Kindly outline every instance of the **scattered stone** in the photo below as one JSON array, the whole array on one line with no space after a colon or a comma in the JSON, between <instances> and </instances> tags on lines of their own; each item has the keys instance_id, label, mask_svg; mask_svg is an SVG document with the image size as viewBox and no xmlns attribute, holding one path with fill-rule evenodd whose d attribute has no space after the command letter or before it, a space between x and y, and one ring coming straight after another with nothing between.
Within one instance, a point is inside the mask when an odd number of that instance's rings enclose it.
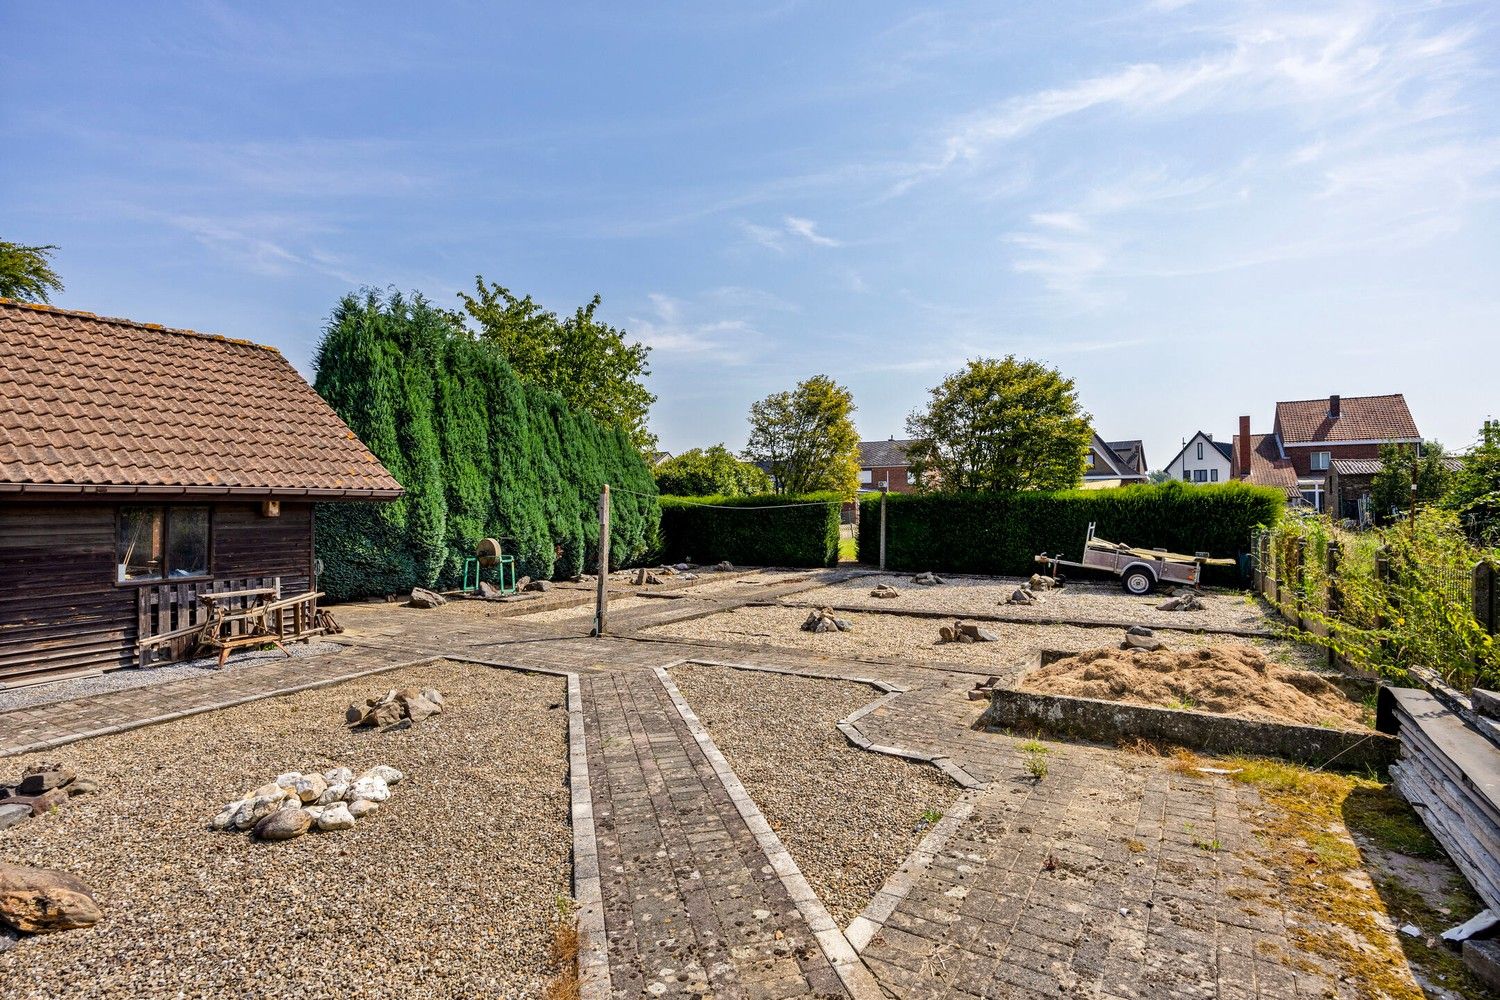
<instances>
[{"instance_id":1,"label":"scattered stone","mask_svg":"<svg viewBox=\"0 0 1500 1000\"><path fill-rule=\"evenodd\" d=\"M372 775L367 775L357 779L350 785L345 797L350 801L365 799L377 803L386 801L390 796L389 786L382 778Z\"/></svg>"},{"instance_id":2,"label":"scattered stone","mask_svg":"<svg viewBox=\"0 0 1500 1000\"><path fill-rule=\"evenodd\" d=\"M1201 599L1199 595L1193 592L1186 592L1180 596L1174 597L1158 605L1157 610L1170 612L1189 611L1201 611L1206 609L1206 605Z\"/></svg>"},{"instance_id":3,"label":"scattered stone","mask_svg":"<svg viewBox=\"0 0 1500 1000\"><path fill-rule=\"evenodd\" d=\"M1037 593L1028 588L1017 588L1004 603L1011 605L1031 606L1040 603L1041 599Z\"/></svg>"},{"instance_id":4,"label":"scattered stone","mask_svg":"<svg viewBox=\"0 0 1500 1000\"><path fill-rule=\"evenodd\" d=\"M541 580L532 580L525 585L524 590L528 592L547 592L551 590L553 585L549 581Z\"/></svg>"},{"instance_id":5,"label":"scattered stone","mask_svg":"<svg viewBox=\"0 0 1500 1000\"><path fill-rule=\"evenodd\" d=\"M444 706L444 700L443 696L439 690L435 688L426 688L421 691L421 696L436 706L440 709Z\"/></svg>"},{"instance_id":6,"label":"scattered stone","mask_svg":"<svg viewBox=\"0 0 1500 1000\"><path fill-rule=\"evenodd\" d=\"M716 571L725 572L729 572L734 571L735 568L733 564L726 560L718 563L714 568Z\"/></svg>"},{"instance_id":7,"label":"scattered stone","mask_svg":"<svg viewBox=\"0 0 1500 1000\"><path fill-rule=\"evenodd\" d=\"M74 780L76 776L72 770L60 765L50 764L40 764L27 768L17 789L20 795L37 796L54 789L66 786Z\"/></svg>"},{"instance_id":8,"label":"scattered stone","mask_svg":"<svg viewBox=\"0 0 1500 1000\"><path fill-rule=\"evenodd\" d=\"M1154 631L1152 628L1140 625L1134 625L1127 628L1127 634L1147 637L1154 636Z\"/></svg>"},{"instance_id":9,"label":"scattered stone","mask_svg":"<svg viewBox=\"0 0 1500 1000\"><path fill-rule=\"evenodd\" d=\"M351 704L346 712L346 723L355 728L364 727L391 727L418 723L443 711L444 701L440 691L434 688L419 690L415 688L407 688L400 690L390 690L383 697L367 699L366 705Z\"/></svg>"},{"instance_id":10,"label":"scattered stone","mask_svg":"<svg viewBox=\"0 0 1500 1000\"><path fill-rule=\"evenodd\" d=\"M488 581L479 581L478 588L478 592L481 597L489 599L501 598L504 594L499 586Z\"/></svg>"},{"instance_id":11,"label":"scattered stone","mask_svg":"<svg viewBox=\"0 0 1500 1000\"><path fill-rule=\"evenodd\" d=\"M992 697L994 690L1000 686L1000 678L991 675L986 680L977 683L968 691L968 697L970 701L988 700Z\"/></svg>"},{"instance_id":12,"label":"scattered stone","mask_svg":"<svg viewBox=\"0 0 1500 1000\"><path fill-rule=\"evenodd\" d=\"M994 642L999 641L999 636L989 630L977 625L960 621L955 621L952 626L944 626L940 628L940 642L948 643L953 642L964 644L970 644L980 642Z\"/></svg>"},{"instance_id":13,"label":"scattered stone","mask_svg":"<svg viewBox=\"0 0 1500 1000\"><path fill-rule=\"evenodd\" d=\"M360 776L362 778L377 778L385 782L387 786L394 786L400 783L405 777L404 773L397 768L386 765L377 765Z\"/></svg>"},{"instance_id":14,"label":"scattered stone","mask_svg":"<svg viewBox=\"0 0 1500 1000\"><path fill-rule=\"evenodd\" d=\"M827 633L837 631L853 632L854 628L853 623L847 619L835 617L833 610L825 607L811 612L801 626L801 630L816 633Z\"/></svg>"},{"instance_id":15,"label":"scattered stone","mask_svg":"<svg viewBox=\"0 0 1500 1000\"><path fill-rule=\"evenodd\" d=\"M66 789L54 787L38 795L32 796L14 796L6 800L7 803L22 804L29 804L33 816L41 816L67 803L69 796Z\"/></svg>"},{"instance_id":16,"label":"scattered stone","mask_svg":"<svg viewBox=\"0 0 1500 1000\"><path fill-rule=\"evenodd\" d=\"M633 583L638 586L651 585L662 585L665 581L656 573L650 571L644 567L640 567L636 572ZM668 569L663 572L670 572Z\"/></svg>"},{"instance_id":17,"label":"scattered stone","mask_svg":"<svg viewBox=\"0 0 1500 1000\"><path fill-rule=\"evenodd\" d=\"M348 792L353 780L352 773L349 780L328 784L322 795L316 800L315 805L326 806L338 801L346 801Z\"/></svg>"},{"instance_id":18,"label":"scattered stone","mask_svg":"<svg viewBox=\"0 0 1500 1000\"><path fill-rule=\"evenodd\" d=\"M282 796L257 796L241 801L234 816L232 825L236 830L250 830L262 819L276 810L282 800Z\"/></svg>"},{"instance_id":19,"label":"scattered stone","mask_svg":"<svg viewBox=\"0 0 1500 1000\"><path fill-rule=\"evenodd\" d=\"M32 815L30 806L16 803L0 803L0 831L18 824Z\"/></svg>"},{"instance_id":20,"label":"scattered stone","mask_svg":"<svg viewBox=\"0 0 1500 1000\"><path fill-rule=\"evenodd\" d=\"M1153 652L1165 649L1165 644L1154 636L1142 635L1131 632L1127 632L1120 648L1127 650L1140 650L1148 652Z\"/></svg>"},{"instance_id":21,"label":"scattered stone","mask_svg":"<svg viewBox=\"0 0 1500 1000\"><path fill-rule=\"evenodd\" d=\"M1056 584L1052 577L1039 574L1033 574L1029 579L1028 585L1031 590L1038 592L1053 589Z\"/></svg>"},{"instance_id":22,"label":"scattered stone","mask_svg":"<svg viewBox=\"0 0 1500 1000\"><path fill-rule=\"evenodd\" d=\"M102 914L92 893L80 880L64 872L0 863L0 922L16 930L31 933L47 933L91 926L101 918Z\"/></svg>"},{"instance_id":23,"label":"scattered stone","mask_svg":"<svg viewBox=\"0 0 1500 1000\"><path fill-rule=\"evenodd\" d=\"M333 831L351 829L355 823L355 819L346 803L339 802L328 806L316 818L316 826L319 831Z\"/></svg>"},{"instance_id":24,"label":"scattered stone","mask_svg":"<svg viewBox=\"0 0 1500 1000\"><path fill-rule=\"evenodd\" d=\"M367 799L356 799L348 804L347 808L349 813L353 818L358 819L374 813L380 809L379 804Z\"/></svg>"},{"instance_id":25,"label":"scattered stone","mask_svg":"<svg viewBox=\"0 0 1500 1000\"><path fill-rule=\"evenodd\" d=\"M409 598L409 606L422 609L433 609L447 604L447 599L440 594L433 591L418 587L412 589Z\"/></svg>"},{"instance_id":26,"label":"scattered stone","mask_svg":"<svg viewBox=\"0 0 1500 1000\"><path fill-rule=\"evenodd\" d=\"M899 597L899 591L893 586L886 584L878 584L870 593L871 597L882 599L893 599Z\"/></svg>"},{"instance_id":27,"label":"scattered stone","mask_svg":"<svg viewBox=\"0 0 1500 1000\"><path fill-rule=\"evenodd\" d=\"M516 580L514 584L517 591L526 591L532 581L529 576L523 576Z\"/></svg>"},{"instance_id":28,"label":"scattered stone","mask_svg":"<svg viewBox=\"0 0 1500 1000\"><path fill-rule=\"evenodd\" d=\"M685 572L693 570L697 568L696 565L689 562L681 562L673 565L673 569L674 569L680 572Z\"/></svg>"},{"instance_id":29,"label":"scattered stone","mask_svg":"<svg viewBox=\"0 0 1500 1000\"><path fill-rule=\"evenodd\" d=\"M323 775L315 773L300 775L291 787L298 800L303 803L315 803L327 789L327 782Z\"/></svg>"},{"instance_id":30,"label":"scattered stone","mask_svg":"<svg viewBox=\"0 0 1500 1000\"><path fill-rule=\"evenodd\" d=\"M254 826L254 835L257 839L267 841L280 841L294 839L305 834L312 825L312 816L302 808L281 808L262 819Z\"/></svg>"},{"instance_id":31,"label":"scattered stone","mask_svg":"<svg viewBox=\"0 0 1500 1000\"><path fill-rule=\"evenodd\" d=\"M919 574L913 578L913 583L923 586L932 586L943 585L947 582L944 579L929 571Z\"/></svg>"},{"instance_id":32,"label":"scattered stone","mask_svg":"<svg viewBox=\"0 0 1500 1000\"><path fill-rule=\"evenodd\" d=\"M414 723L419 723L432 716L441 712L441 708L424 698L419 696L403 702L407 718Z\"/></svg>"}]
</instances>

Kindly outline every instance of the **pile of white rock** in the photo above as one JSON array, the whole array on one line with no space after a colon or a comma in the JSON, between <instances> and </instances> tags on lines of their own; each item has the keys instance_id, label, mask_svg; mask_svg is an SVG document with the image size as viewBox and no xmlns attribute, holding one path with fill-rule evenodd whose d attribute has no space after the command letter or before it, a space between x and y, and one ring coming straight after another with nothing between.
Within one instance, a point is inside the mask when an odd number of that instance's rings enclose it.
<instances>
[{"instance_id":1,"label":"pile of white rock","mask_svg":"<svg viewBox=\"0 0 1500 1000\"><path fill-rule=\"evenodd\" d=\"M278 775L275 780L245 793L240 799L226 804L211 824L211 829L236 832L253 831L255 838L263 840L290 840L313 830L322 831L344 830L353 827L356 820L375 812L391 796L391 787L403 780L404 774L394 767L378 765L357 776L349 768L341 767L322 772L288 772Z\"/></svg>"}]
</instances>

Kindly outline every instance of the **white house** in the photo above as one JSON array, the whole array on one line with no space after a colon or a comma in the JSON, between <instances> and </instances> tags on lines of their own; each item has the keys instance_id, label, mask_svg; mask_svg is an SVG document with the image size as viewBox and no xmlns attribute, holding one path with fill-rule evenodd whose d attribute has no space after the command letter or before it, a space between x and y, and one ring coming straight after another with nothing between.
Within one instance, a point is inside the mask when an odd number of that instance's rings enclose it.
<instances>
[{"instance_id":1,"label":"white house","mask_svg":"<svg viewBox=\"0 0 1500 1000\"><path fill-rule=\"evenodd\" d=\"M1185 442L1181 451L1163 468L1169 478L1194 483L1214 483L1227 482L1232 478L1233 460L1233 448L1231 442L1215 442L1211 435L1198 431Z\"/></svg>"}]
</instances>

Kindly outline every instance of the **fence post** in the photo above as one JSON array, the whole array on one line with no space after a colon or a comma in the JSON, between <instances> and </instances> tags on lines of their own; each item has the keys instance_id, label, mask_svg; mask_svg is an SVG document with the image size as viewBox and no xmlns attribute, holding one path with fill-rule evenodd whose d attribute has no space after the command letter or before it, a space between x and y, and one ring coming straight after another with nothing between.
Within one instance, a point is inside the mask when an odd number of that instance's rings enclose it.
<instances>
[{"instance_id":1,"label":"fence post","mask_svg":"<svg viewBox=\"0 0 1500 1000\"><path fill-rule=\"evenodd\" d=\"M1325 597L1325 619L1328 641L1328 665L1332 667L1337 666L1337 655L1334 648L1335 621L1339 620L1343 604L1343 597L1338 577L1341 555L1341 546L1337 540L1330 540L1327 546L1327 558L1326 562L1327 586Z\"/></svg>"},{"instance_id":2,"label":"fence post","mask_svg":"<svg viewBox=\"0 0 1500 1000\"><path fill-rule=\"evenodd\" d=\"M1305 629L1305 622L1302 614L1306 597L1305 592L1306 574L1305 570L1307 542L1305 538L1299 538L1296 543L1295 552L1294 604L1296 625L1300 629Z\"/></svg>"},{"instance_id":3,"label":"fence post","mask_svg":"<svg viewBox=\"0 0 1500 1000\"><path fill-rule=\"evenodd\" d=\"M1493 636L1500 630L1500 602L1497 602L1496 584L1497 568L1495 564L1487 560L1482 560L1475 565L1472 572L1472 607L1475 620L1485 631L1488 635ZM1483 668L1482 662L1475 662L1475 668Z\"/></svg>"},{"instance_id":4,"label":"fence post","mask_svg":"<svg viewBox=\"0 0 1500 1000\"><path fill-rule=\"evenodd\" d=\"M1391 574L1389 557L1382 549L1375 559L1375 573L1380 599L1377 605L1375 624L1376 631L1383 632L1389 623L1384 609L1390 604L1390 592L1389 583ZM1380 644L1382 660L1388 660L1391 649L1391 643L1388 637L1381 635Z\"/></svg>"},{"instance_id":5,"label":"fence post","mask_svg":"<svg viewBox=\"0 0 1500 1000\"><path fill-rule=\"evenodd\" d=\"M879 563L878 568L881 572L885 572L886 566L887 505L888 489L888 483L881 484L880 513Z\"/></svg>"},{"instance_id":6,"label":"fence post","mask_svg":"<svg viewBox=\"0 0 1500 1000\"><path fill-rule=\"evenodd\" d=\"M598 574L596 596L596 614L593 635L602 637L606 630L607 598L607 585L609 569L610 525L610 489L608 484L603 485L599 505L600 533L597 570Z\"/></svg>"}]
</instances>

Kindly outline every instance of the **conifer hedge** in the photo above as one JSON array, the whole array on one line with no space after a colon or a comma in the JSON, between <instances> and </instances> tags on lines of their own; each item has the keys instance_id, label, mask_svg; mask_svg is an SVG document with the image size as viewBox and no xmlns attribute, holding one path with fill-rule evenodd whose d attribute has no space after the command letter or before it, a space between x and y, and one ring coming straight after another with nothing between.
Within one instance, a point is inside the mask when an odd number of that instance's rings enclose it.
<instances>
[{"instance_id":1,"label":"conifer hedge","mask_svg":"<svg viewBox=\"0 0 1500 1000\"><path fill-rule=\"evenodd\" d=\"M1205 551L1216 557L1236 557L1247 551L1254 526L1274 524L1286 506L1280 490L1238 483L1198 486L1173 482L1109 489L1001 494L889 494L887 514L886 566L890 568L1024 576L1036 571L1034 556L1043 552L1080 560L1088 523L1095 522L1099 537L1140 547L1158 547L1182 553ZM866 495L861 501L859 552L870 555L879 551L880 520L879 495ZM1212 582L1233 583L1237 573L1215 573Z\"/></svg>"},{"instance_id":2,"label":"conifer hedge","mask_svg":"<svg viewBox=\"0 0 1500 1000\"><path fill-rule=\"evenodd\" d=\"M661 557L664 562L693 561L703 565L726 560L741 565L802 567L829 566L837 564L841 498L837 493L818 493L800 496L710 497L661 497Z\"/></svg>"},{"instance_id":3,"label":"conifer hedge","mask_svg":"<svg viewBox=\"0 0 1500 1000\"><path fill-rule=\"evenodd\" d=\"M368 291L342 299L330 318L316 356L315 387L407 491L397 502L322 504L317 510L317 551L325 566L318 585L333 600L406 592L414 586L446 588L460 583L464 559L484 536L498 537L507 553L516 556L519 574L540 578L572 576L597 560L597 500L604 482L615 488L611 522L611 564L623 566L642 557L656 539L659 514L653 476L626 433L570 410L557 396L523 384L493 346L478 340L420 296Z\"/></svg>"}]
</instances>

